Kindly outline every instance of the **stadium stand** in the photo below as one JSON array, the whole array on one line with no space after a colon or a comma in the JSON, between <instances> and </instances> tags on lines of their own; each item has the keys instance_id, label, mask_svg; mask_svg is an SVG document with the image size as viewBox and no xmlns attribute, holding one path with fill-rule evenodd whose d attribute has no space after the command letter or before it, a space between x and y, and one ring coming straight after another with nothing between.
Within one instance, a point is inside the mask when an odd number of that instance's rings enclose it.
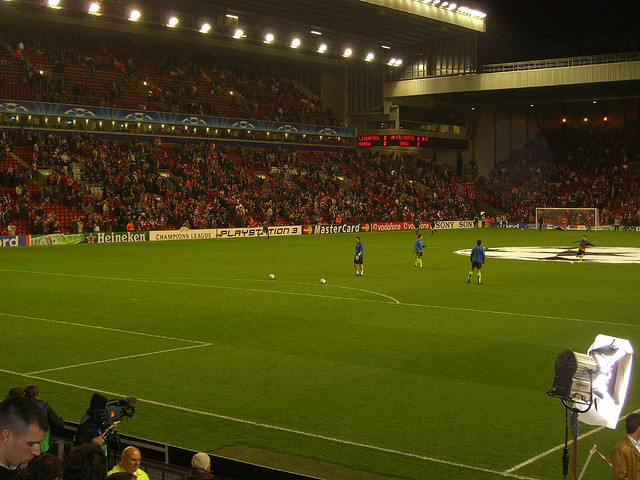
<instances>
[{"instance_id":1,"label":"stadium stand","mask_svg":"<svg viewBox=\"0 0 640 480\"><path fill-rule=\"evenodd\" d=\"M640 156L639 125L636 120L619 129L608 128L606 122L593 129L573 129L564 127L543 132L526 144L507 161L497 167L490 177L478 179L487 189L484 201L506 212L513 221L534 223L536 207L596 207L600 209L600 223L611 225L615 216L621 216L622 225L637 225L640 221Z\"/></svg>"},{"instance_id":2,"label":"stadium stand","mask_svg":"<svg viewBox=\"0 0 640 480\"><path fill-rule=\"evenodd\" d=\"M151 144L134 141L125 144L101 140L94 136L75 133L68 137L51 135L41 138L27 130L1 129L4 158L0 165L4 176L14 184L27 184L30 195L12 193L11 186L5 187L8 201L4 207L18 223L18 233L87 231L96 227L103 231L120 230L132 219L138 229L258 225L267 217L272 224L332 223L339 217L344 223L413 219L416 214L425 219L429 212L440 211L447 219L468 218L474 214L474 206L455 192L454 185L456 178L452 168L421 155L369 153L359 156L354 151L342 150L336 153L300 151L288 148L259 149L245 146L225 147L219 142L188 143L164 146L158 139Z\"/></svg>"},{"instance_id":3,"label":"stadium stand","mask_svg":"<svg viewBox=\"0 0 640 480\"><path fill-rule=\"evenodd\" d=\"M123 41L103 33L89 32L77 33L49 28L37 31L7 26L0 35L0 61L5 66L0 84L0 94L2 98L125 108L155 110L229 117L328 125L344 125L342 118L327 114L320 99L308 95L301 86L277 72L275 68L267 63L255 61L240 61L230 57L173 46L158 47L139 40Z\"/></svg>"}]
</instances>

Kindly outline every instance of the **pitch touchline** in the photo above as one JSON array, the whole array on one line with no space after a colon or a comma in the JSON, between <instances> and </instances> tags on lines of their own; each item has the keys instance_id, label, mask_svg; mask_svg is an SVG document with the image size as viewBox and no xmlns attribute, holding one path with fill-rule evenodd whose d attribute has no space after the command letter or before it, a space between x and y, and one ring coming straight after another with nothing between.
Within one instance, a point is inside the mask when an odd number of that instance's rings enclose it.
<instances>
[{"instance_id":1,"label":"pitch touchline","mask_svg":"<svg viewBox=\"0 0 640 480\"><path fill-rule=\"evenodd\" d=\"M48 369L41 370L27 373L27 375L31 375L54 371L62 370L79 367L122 360L166 353L209 346L213 345L209 343L204 343L202 344L194 345L163 350L138 354L119 357L82 363Z\"/></svg>"},{"instance_id":2,"label":"pitch touchline","mask_svg":"<svg viewBox=\"0 0 640 480\"><path fill-rule=\"evenodd\" d=\"M505 473L511 473L540 459L565 447L563 442L562 444L552 448L521 463L505 471ZM578 441L579 440L583 439L595 433L599 432L605 428L604 426L600 426L578 437ZM619 422L627 418L628 414L623 417L619 417ZM640 409L638 409L629 413L640 413Z\"/></svg>"},{"instance_id":3,"label":"pitch touchline","mask_svg":"<svg viewBox=\"0 0 640 480\"><path fill-rule=\"evenodd\" d=\"M244 424L272 430L284 432L327 441L340 444L358 447L381 452L388 453L435 463L476 471L498 475L504 477L522 480L538 480L531 477L520 476L509 472L502 472L475 466L463 464L416 454L342 439L269 424L193 409L142 398L138 397L138 402L144 402L160 407L173 409L185 412ZM126 395L50 379L27 373L23 373L0 369L0 372L34 379L78 389L101 393L116 397L124 397Z\"/></svg>"},{"instance_id":4,"label":"pitch touchline","mask_svg":"<svg viewBox=\"0 0 640 480\"><path fill-rule=\"evenodd\" d=\"M513 316L554 320L571 321L575 322L632 327L640 327L638 325L616 322L609 322L566 317L562 317L528 313L523 313L488 310L469 308L407 303L400 302L394 298L375 292L368 291L368 292L387 297L393 301L384 301L380 300L338 296L271 290L237 287L201 284L142 279L88 275L45 272L5 269L0 269L0 271L19 273L37 274L72 277L87 278L105 280L160 284L232 290L300 296L375 303L390 304L405 306L428 308L445 310ZM200 342L191 341L195 343L204 343Z\"/></svg>"}]
</instances>

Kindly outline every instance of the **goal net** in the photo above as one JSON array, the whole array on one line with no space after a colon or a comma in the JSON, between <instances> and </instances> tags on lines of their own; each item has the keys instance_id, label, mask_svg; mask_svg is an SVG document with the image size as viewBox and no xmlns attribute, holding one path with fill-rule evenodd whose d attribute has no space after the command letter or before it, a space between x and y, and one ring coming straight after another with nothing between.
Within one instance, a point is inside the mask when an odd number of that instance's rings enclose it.
<instances>
[{"instance_id":1,"label":"goal net","mask_svg":"<svg viewBox=\"0 0 640 480\"><path fill-rule=\"evenodd\" d=\"M536 208L536 225L544 224L549 228L560 227L580 229L595 228L599 227L599 212L598 208Z\"/></svg>"}]
</instances>

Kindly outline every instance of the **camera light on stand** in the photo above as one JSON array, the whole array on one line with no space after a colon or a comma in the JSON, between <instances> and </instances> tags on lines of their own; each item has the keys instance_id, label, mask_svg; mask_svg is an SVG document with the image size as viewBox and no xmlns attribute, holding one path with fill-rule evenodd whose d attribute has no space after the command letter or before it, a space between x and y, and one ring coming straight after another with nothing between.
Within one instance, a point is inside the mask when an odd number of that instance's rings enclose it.
<instances>
[{"instance_id":1,"label":"camera light on stand","mask_svg":"<svg viewBox=\"0 0 640 480\"><path fill-rule=\"evenodd\" d=\"M578 411L581 420L584 424L605 426L615 430L627 394L632 364L633 348L628 340L600 334L596 338L585 355L568 350L561 352L555 360L555 375L552 388L547 394L562 399L565 404L570 403L587 406L586 410Z\"/></svg>"}]
</instances>

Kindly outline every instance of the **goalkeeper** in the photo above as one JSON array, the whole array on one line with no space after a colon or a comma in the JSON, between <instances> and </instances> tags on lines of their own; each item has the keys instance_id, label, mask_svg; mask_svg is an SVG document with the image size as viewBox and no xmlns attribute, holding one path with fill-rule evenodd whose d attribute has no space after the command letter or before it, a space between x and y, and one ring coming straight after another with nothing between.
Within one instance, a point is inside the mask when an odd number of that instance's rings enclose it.
<instances>
[{"instance_id":1,"label":"goalkeeper","mask_svg":"<svg viewBox=\"0 0 640 480\"><path fill-rule=\"evenodd\" d=\"M579 243L578 250L576 254L577 257L579 257L579 262L577 263L581 263L583 259L586 249L587 246L591 246L595 247L595 245L591 243L587 240L587 236L585 235L579 240L574 241L571 243Z\"/></svg>"}]
</instances>

